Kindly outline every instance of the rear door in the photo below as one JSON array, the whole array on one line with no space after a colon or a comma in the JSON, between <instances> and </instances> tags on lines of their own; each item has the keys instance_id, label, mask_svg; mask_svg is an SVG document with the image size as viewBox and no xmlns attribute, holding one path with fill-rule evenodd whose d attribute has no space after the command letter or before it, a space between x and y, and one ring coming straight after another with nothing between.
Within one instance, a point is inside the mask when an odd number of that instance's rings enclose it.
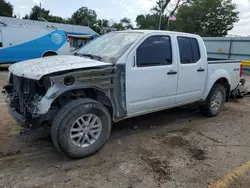
<instances>
[{"instance_id":1,"label":"rear door","mask_svg":"<svg viewBox=\"0 0 250 188\"><path fill-rule=\"evenodd\" d=\"M150 112L161 109L174 104L175 102L177 87L177 75L176 56L173 56L172 45L172 37L165 35L152 35L147 37L138 44L134 51L133 50L127 59L126 66L126 96L128 115L131 116L145 113Z\"/></svg>"},{"instance_id":2,"label":"rear door","mask_svg":"<svg viewBox=\"0 0 250 188\"><path fill-rule=\"evenodd\" d=\"M179 51L179 63L178 80L178 84L176 102L179 103L184 103L201 99L202 95L204 91L207 77L207 59L204 51L199 49L203 49L199 44L198 40L195 38L183 36L177 36L177 40Z\"/></svg>"}]
</instances>

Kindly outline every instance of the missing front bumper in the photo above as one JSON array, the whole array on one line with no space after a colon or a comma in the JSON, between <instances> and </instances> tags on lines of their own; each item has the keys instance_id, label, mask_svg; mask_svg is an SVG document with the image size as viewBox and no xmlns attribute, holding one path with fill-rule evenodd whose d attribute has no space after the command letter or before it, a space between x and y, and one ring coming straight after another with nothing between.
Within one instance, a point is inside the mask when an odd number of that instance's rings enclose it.
<instances>
[{"instance_id":1,"label":"missing front bumper","mask_svg":"<svg viewBox=\"0 0 250 188\"><path fill-rule=\"evenodd\" d=\"M17 123L18 124L21 126L25 126L27 122L27 120L24 116L19 113L13 108L12 109L9 105L8 107L8 111L9 113L12 117Z\"/></svg>"},{"instance_id":2,"label":"missing front bumper","mask_svg":"<svg viewBox=\"0 0 250 188\"><path fill-rule=\"evenodd\" d=\"M3 87L4 90L2 92L3 95L8 107L8 112L16 122L18 124L23 127L26 125L27 121L28 120L13 107L13 100L11 100L9 95L11 95L7 92L10 90L10 86L8 85Z\"/></svg>"}]
</instances>

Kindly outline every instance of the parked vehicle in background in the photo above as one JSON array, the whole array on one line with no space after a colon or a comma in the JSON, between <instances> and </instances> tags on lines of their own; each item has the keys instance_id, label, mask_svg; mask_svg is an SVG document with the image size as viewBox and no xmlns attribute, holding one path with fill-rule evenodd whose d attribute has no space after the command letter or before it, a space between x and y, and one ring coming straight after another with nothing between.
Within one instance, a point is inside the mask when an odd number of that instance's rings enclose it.
<instances>
[{"instance_id":1,"label":"parked vehicle in background","mask_svg":"<svg viewBox=\"0 0 250 188\"><path fill-rule=\"evenodd\" d=\"M67 32L67 36L69 37L70 43L70 51L72 52L80 48L92 40L98 37L98 35L96 34L83 33L77 32Z\"/></svg>"},{"instance_id":2,"label":"parked vehicle in background","mask_svg":"<svg viewBox=\"0 0 250 188\"><path fill-rule=\"evenodd\" d=\"M75 158L81 158L93 154L101 148L110 136L112 122L117 122L124 119L196 102L200 103L200 109L203 114L210 117L218 115L231 93L236 93L242 72L241 62L234 60L207 60L207 52L202 38L196 35L184 33L161 31L130 30L128 31L112 32L99 37L75 52L74 56L64 56L50 57L23 62L10 66L9 85L4 87L10 113L17 123L26 127L43 125L45 123L52 125L51 134L55 146L66 155Z\"/></svg>"},{"instance_id":3,"label":"parked vehicle in background","mask_svg":"<svg viewBox=\"0 0 250 188\"><path fill-rule=\"evenodd\" d=\"M48 56L59 55L65 55L70 53L70 49L68 39L67 41L67 36L64 30L56 29L52 27L40 27L28 26L8 25L0 22L0 63L10 63L22 61L37 58Z\"/></svg>"}]
</instances>

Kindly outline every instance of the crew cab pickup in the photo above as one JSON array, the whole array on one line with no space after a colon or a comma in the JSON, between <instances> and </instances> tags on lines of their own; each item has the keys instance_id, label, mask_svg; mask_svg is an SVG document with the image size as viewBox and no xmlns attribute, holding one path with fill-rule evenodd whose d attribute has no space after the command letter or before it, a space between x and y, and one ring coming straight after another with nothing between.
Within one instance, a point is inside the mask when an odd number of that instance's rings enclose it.
<instances>
[{"instance_id":1,"label":"crew cab pickup","mask_svg":"<svg viewBox=\"0 0 250 188\"><path fill-rule=\"evenodd\" d=\"M236 92L242 71L241 62L234 60L208 60L205 46L201 37L193 34L163 31L130 30L108 33L94 40L69 56L55 56L36 59L13 64L9 68L9 84L4 88L10 113L17 123L26 127L35 127L47 124L51 125L51 136L56 147L67 156L74 158L81 158L93 154L101 148L110 136L112 122L117 122L124 119L196 102L200 103L200 111L207 116L216 116L220 111L231 94Z\"/></svg>"}]
</instances>

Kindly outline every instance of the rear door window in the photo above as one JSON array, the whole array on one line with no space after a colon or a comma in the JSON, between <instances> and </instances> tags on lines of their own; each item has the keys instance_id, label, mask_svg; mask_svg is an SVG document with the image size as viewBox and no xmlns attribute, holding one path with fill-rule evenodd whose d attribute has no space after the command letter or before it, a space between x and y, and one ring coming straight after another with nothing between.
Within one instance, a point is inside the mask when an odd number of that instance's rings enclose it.
<instances>
[{"instance_id":1,"label":"rear door window","mask_svg":"<svg viewBox=\"0 0 250 188\"><path fill-rule=\"evenodd\" d=\"M189 64L196 63L200 58L200 54L199 45L197 39L193 38L185 37L177 37L179 49L180 55L180 62L183 64Z\"/></svg>"}]
</instances>

